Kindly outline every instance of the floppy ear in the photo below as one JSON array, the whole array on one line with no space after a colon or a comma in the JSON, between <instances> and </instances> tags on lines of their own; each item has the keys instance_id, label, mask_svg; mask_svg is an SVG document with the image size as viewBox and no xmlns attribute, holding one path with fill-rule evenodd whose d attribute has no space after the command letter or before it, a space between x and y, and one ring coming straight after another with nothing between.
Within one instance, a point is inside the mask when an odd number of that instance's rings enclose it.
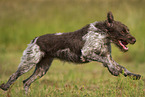
<instances>
[{"instance_id":1,"label":"floppy ear","mask_svg":"<svg viewBox=\"0 0 145 97\"><path fill-rule=\"evenodd\" d=\"M113 23L114 19L112 12L108 12L107 17L108 24L109 23Z\"/></svg>"}]
</instances>

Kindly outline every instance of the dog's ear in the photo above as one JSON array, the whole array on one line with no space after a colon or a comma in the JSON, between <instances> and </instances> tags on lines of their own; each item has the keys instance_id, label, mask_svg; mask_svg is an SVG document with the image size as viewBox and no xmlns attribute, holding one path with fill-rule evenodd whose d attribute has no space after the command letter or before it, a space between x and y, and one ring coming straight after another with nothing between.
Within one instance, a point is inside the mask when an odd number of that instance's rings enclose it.
<instances>
[{"instance_id":1,"label":"dog's ear","mask_svg":"<svg viewBox=\"0 0 145 97\"><path fill-rule=\"evenodd\" d=\"M109 23L113 23L114 19L112 12L108 12L107 17L108 24Z\"/></svg>"},{"instance_id":2,"label":"dog's ear","mask_svg":"<svg viewBox=\"0 0 145 97\"><path fill-rule=\"evenodd\" d=\"M111 26L112 28L114 19L112 12L108 12L107 15L107 19L106 23L109 28Z\"/></svg>"}]
</instances>

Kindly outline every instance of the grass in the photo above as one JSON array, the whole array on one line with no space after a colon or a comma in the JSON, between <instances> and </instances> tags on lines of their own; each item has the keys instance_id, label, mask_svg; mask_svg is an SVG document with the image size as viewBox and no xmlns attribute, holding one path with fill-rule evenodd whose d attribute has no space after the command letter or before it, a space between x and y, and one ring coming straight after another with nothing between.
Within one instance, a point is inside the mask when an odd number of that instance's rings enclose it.
<instances>
[{"instance_id":1,"label":"grass","mask_svg":"<svg viewBox=\"0 0 145 97\"><path fill-rule=\"evenodd\" d=\"M48 72L44 77L37 81L31 86L30 91L31 91L28 97L92 97L144 97L145 93L145 80L144 78L145 74L144 70L145 66L145 41L144 36L145 38L144 30L145 32L144 6L145 2L142 0L107 0L109 1L101 0L83 0L85 1L77 0L28 0L30 1L22 0L0 0L0 50L0 83L6 82L11 74L16 71L19 63L22 52L30 41L37 36L42 35L47 33L64 32L68 32L73 31L79 29L89 23L96 21L100 21L106 19L106 14L108 11L112 11L115 19L120 21L127 25L130 29L132 35L136 37L137 41L135 45L129 45L130 49L127 53L123 53L117 48L113 45L112 50L112 54L114 59L129 70L135 73L139 73L143 76L141 80L135 81L125 77L121 75L119 77L115 77L110 74L107 69L103 67L100 63L92 62L88 64L79 65L75 65L70 63L64 63L57 60L54 61L53 64ZM10 90L6 92L0 90L0 97L27 97L24 94L22 81L31 75L34 69L20 77L14 84Z\"/></svg>"},{"instance_id":2,"label":"grass","mask_svg":"<svg viewBox=\"0 0 145 97\"><path fill-rule=\"evenodd\" d=\"M140 80L133 80L129 78L126 78L122 75L118 76L120 77L115 77L110 74L107 69L103 67L100 63L93 62L88 64L78 65L60 62L59 60L55 60L47 74L42 78L31 85L30 90L31 91L28 96L29 97L78 97L85 97L83 96L90 97L96 96L99 97L143 97L145 94L145 90L144 77ZM11 74L17 69L17 64L13 63L19 63L18 60L21 55L21 53L17 53L18 54L17 57L13 58L13 56L16 52L14 53L4 54L4 57L8 59L3 59L3 64L1 68L0 73L1 83L6 82L10 75ZM4 91L0 90L0 97L6 96L11 97L24 97L27 95L24 95L23 85L22 81L28 77L32 74L33 70L31 70L31 71L25 74L18 79L7 92L2 92ZM137 67L136 69L136 66L129 63L127 66L129 70L140 73L144 74L143 71L142 67ZM12 64L8 64L8 63L12 63ZM6 61L9 60L9 62Z\"/></svg>"}]
</instances>

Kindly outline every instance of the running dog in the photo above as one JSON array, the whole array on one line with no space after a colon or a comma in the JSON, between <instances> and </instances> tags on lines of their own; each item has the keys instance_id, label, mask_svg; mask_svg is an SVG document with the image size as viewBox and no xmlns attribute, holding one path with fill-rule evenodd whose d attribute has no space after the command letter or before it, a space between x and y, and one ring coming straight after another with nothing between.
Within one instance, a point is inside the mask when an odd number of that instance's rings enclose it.
<instances>
[{"instance_id":1,"label":"running dog","mask_svg":"<svg viewBox=\"0 0 145 97\"><path fill-rule=\"evenodd\" d=\"M127 44L133 44L137 41L136 40L129 32L129 30L127 26L118 21L115 21L111 12L107 12L107 20L104 21L91 23L87 25L81 29L73 32L65 33L48 34L41 36L37 37L31 41L31 42L23 53L23 55L17 71L11 75L7 83L5 84L1 84L0 88L6 91L16 80L19 77L23 74L27 72L34 66L35 66L35 70L33 74L30 77L23 81L24 85L25 92L28 93L29 85L30 87L31 83L35 81L35 80L44 76L49 69L54 58L57 58L61 60L76 63L87 63L93 61L97 61L103 63L104 66L108 68L109 71L112 75L117 76L121 73L125 76L130 76L134 78L135 79L140 79L141 75L132 73L129 71L124 67L120 65L112 59L111 54L111 43L113 43L116 45L124 52L128 51Z\"/></svg>"}]
</instances>

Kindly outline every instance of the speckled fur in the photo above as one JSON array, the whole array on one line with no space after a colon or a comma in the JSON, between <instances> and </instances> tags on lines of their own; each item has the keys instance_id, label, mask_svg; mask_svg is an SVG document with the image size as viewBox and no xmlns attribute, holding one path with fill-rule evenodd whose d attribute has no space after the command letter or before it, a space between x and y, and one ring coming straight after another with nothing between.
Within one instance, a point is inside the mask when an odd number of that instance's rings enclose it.
<instances>
[{"instance_id":1,"label":"speckled fur","mask_svg":"<svg viewBox=\"0 0 145 97\"><path fill-rule=\"evenodd\" d=\"M43 56L44 58L44 52L41 51L40 48L36 43L36 42L39 37L35 38L29 45L28 43L28 47L27 47L25 51L24 49L23 55L21 61L21 62L18 67L18 71L19 70L23 73L24 72L28 72L26 71L30 69L27 68L30 68L37 64L41 59Z\"/></svg>"},{"instance_id":2,"label":"speckled fur","mask_svg":"<svg viewBox=\"0 0 145 97\"><path fill-rule=\"evenodd\" d=\"M107 34L99 29L95 27L95 26L97 22L94 23L91 23L89 29L88 28L88 33L86 34L82 37L85 42L85 43L82 49L81 48L82 56L83 57L84 57L88 59L90 59L90 57L96 57L91 55L94 53L98 55L102 56L108 52L108 46L110 41L111 40L107 39Z\"/></svg>"},{"instance_id":3,"label":"speckled fur","mask_svg":"<svg viewBox=\"0 0 145 97\"><path fill-rule=\"evenodd\" d=\"M24 85L25 92L28 93L29 85L30 87L31 83L35 81L35 80L44 76L49 69L54 58L57 58L61 60L76 63L85 63L93 61L97 61L103 63L104 66L108 68L109 71L112 75L117 76L121 73L122 75L122 72L124 76L131 76L135 79L140 79L141 75L137 74L134 74L129 71L124 67L120 65L112 59L111 52L111 41L117 45L122 51L126 51L129 49L123 49L125 48L121 46L119 42L121 41L125 41L127 43L134 44L136 40L135 39L129 32L129 29L125 25L118 21L115 21L111 12L110 11L107 15L107 20L106 20L102 22L97 22L91 23L87 25L81 29L73 32L65 33L48 34L40 36L34 39L28 46L24 52L23 55L22 59L17 71L11 75L7 83L5 84L1 84L0 88L4 90L10 89L9 88L11 84L13 84L16 79L23 74L27 72L34 66L36 66L34 72L30 77L23 81Z\"/></svg>"}]
</instances>

